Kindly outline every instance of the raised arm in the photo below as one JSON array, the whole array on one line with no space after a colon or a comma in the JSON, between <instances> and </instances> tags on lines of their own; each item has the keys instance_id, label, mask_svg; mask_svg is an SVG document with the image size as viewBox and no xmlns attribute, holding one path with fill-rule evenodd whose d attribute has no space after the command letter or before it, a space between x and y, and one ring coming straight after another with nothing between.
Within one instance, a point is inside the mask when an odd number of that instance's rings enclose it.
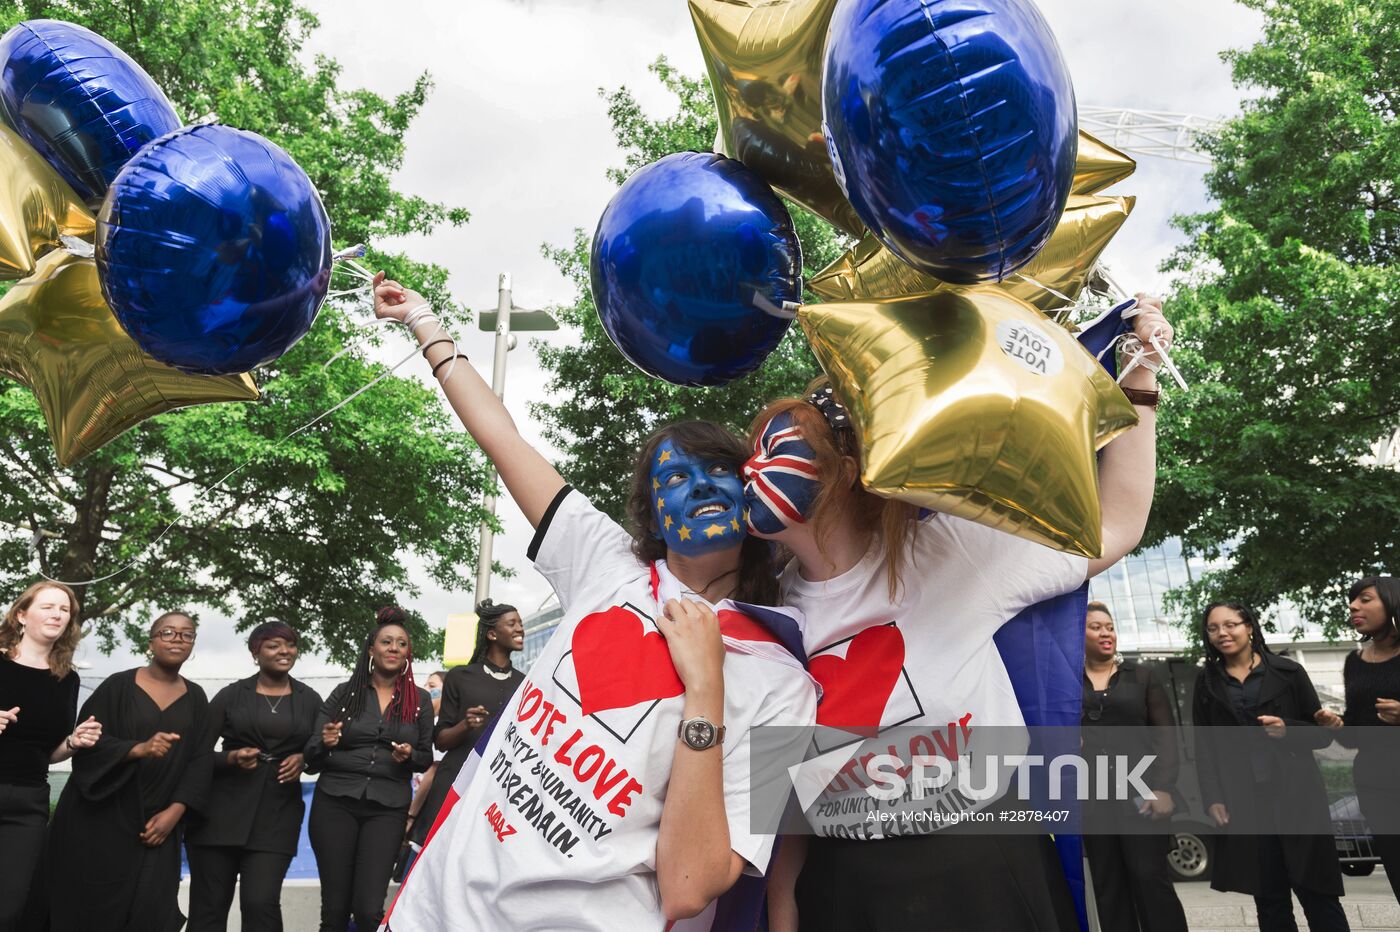
<instances>
[{"instance_id":1,"label":"raised arm","mask_svg":"<svg viewBox=\"0 0 1400 932\"><path fill-rule=\"evenodd\" d=\"M381 273L375 276L375 311L377 316L409 323L447 399L463 426L492 461L511 496L533 527L537 527L548 507L566 483L553 466L523 438L505 406L465 357L453 361L453 345L444 326L426 310L426 302L419 294L383 277Z\"/></svg>"},{"instance_id":2,"label":"raised arm","mask_svg":"<svg viewBox=\"0 0 1400 932\"><path fill-rule=\"evenodd\" d=\"M1101 453L1099 477L1103 530L1103 552L1100 558L1090 562L1088 572L1090 578L1105 570L1136 548L1145 529L1154 493L1156 465L1156 411L1140 404L1137 408L1140 420L1136 426L1110 443ZM1151 351L1150 337L1155 333L1168 344L1172 339L1172 329L1162 314L1160 300L1140 294L1136 297L1144 310L1133 319L1135 333ZM1155 391L1157 387L1156 373L1141 365L1132 369L1121 383L1127 388ZM1155 352L1149 352L1148 360L1156 360Z\"/></svg>"}]
</instances>

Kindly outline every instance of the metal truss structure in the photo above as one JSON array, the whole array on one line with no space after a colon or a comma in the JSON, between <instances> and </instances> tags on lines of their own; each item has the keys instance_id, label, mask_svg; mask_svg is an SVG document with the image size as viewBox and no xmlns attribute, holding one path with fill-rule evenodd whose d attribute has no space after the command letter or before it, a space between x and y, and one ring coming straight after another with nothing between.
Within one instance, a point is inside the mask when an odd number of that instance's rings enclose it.
<instances>
[{"instance_id":1,"label":"metal truss structure","mask_svg":"<svg viewBox=\"0 0 1400 932\"><path fill-rule=\"evenodd\" d=\"M1210 164L1211 158L1200 145L1201 137L1214 131L1222 125L1220 121L1186 113L1089 106L1082 106L1079 111L1079 125L1107 144L1133 155L1149 155L1198 164Z\"/></svg>"}]
</instances>

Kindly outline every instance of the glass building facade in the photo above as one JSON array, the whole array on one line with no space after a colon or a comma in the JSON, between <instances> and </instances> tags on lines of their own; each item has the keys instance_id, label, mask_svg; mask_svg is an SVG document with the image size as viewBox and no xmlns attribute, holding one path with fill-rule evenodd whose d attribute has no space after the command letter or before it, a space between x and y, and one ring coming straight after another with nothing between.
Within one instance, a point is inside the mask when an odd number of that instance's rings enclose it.
<instances>
[{"instance_id":1,"label":"glass building facade","mask_svg":"<svg viewBox=\"0 0 1400 932\"><path fill-rule=\"evenodd\" d=\"M524 644L519 657L514 660L515 665L523 672L528 674L535 660L539 655L556 629L562 617L562 611L556 597L551 597L538 612L524 620Z\"/></svg>"},{"instance_id":2,"label":"glass building facade","mask_svg":"<svg viewBox=\"0 0 1400 932\"><path fill-rule=\"evenodd\" d=\"M1181 626L1181 616L1166 609L1163 598L1170 589L1186 586L1208 571L1228 565L1226 560L1208 561L1198 556L1184 554L1179 539L1172 538L1158 546L1127 557L1090 581L1090 599L1106 603L1113 615L1121 649L1128 652L1171 653L1187 646L1187 633ZM1322 638L1321 630L1314 625L1303 623L1295 607L1285 601L1270 611L1264 621L1272 623L1278 634L1270 637L1283 642L1293 639L1294 631L1300 629L1303 639Z\"/></svg>"}]
</instances>

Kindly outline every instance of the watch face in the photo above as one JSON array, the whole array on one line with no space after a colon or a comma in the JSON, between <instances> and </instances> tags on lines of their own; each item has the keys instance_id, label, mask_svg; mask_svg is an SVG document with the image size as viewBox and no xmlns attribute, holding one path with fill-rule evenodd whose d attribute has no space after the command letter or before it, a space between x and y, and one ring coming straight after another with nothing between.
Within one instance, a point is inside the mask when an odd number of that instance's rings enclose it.
<instances>
[{"instance_id":1,"label":"watch face","mask_svg":"<svg viewBox=\"0 0 1400 932\"><path fill-rule=\"evenodd\" d=\"M714 727L710 722L702 720L692 720L686 723L684 739L689 746L696 749L708 748L714 741L715 731Z\"/></svg>"}]
</instances>

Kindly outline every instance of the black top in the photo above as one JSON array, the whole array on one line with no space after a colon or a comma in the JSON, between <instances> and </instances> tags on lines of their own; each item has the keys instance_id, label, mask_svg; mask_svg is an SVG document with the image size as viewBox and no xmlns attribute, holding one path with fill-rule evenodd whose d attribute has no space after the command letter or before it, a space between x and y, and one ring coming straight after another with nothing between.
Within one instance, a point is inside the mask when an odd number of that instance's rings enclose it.
<instances>
[{"instance_id":1,"label":"black top","mask_svg":"<svg viewBox=\"0 0 1400 932\"><path fill-rule=\"evenodd\" d=\"M1400 700L1400 656L1378 663L1367 662L1355 651L1345 657L1344 672L1346 706L1343 718L1346 727L1338 735L1339 743L1359 749L1354 764L1354 781L1358 786L1381 787L1393 793L1396 785L1396 774L1400 772L1400 727L1382 723L1377 714L1374 702L1381 698Z\"/></svg>"},{"instance_id":2,"label":"black top","mask_svg":"<svg viewBox=\"0 0 1400 932\"><path fill-rule=\"evenodd\" d=\"M433 711L429 692L418 687L418 713L413 723L384 722L376 695L371 691L358 718L345 722L337 747L328 750L321 742L322 727L339 714L350 683L342 683L334 689L320 709L314 722L312 737L304 749L308 771L320 773L317 790L331 795L368 799L385 806L407 808L412 796L411 773L424 771L433 763L432 746ZM393 761L391 743L410 743L414 749L408 759L401 763Z\"/></svg>"},{"instance_id":3,"label":"black top","mask_svg":"<svg viewBox=\"0 0 1400 932\"><path fill-rule=\"evenodd\" d=\"M46 786L50 755L74 729L80 676L73 670L60 680L48 669L33 669L0 654L0 709L8 710L19 706L17 717L0 735L0 785Z\"/></svg>"},{"instance_id":4,"label":"black top","mask_svg":"<svg viewBox=\"0 0 1400 932\"><path fill-rule=\"evenodd\" d=\"M455 667L448 671L443 680L443 692L440 714L434 730L434 740L445 729L462 721L467 709L477 706L485 707L489 714L487 721L474 729L469 730L463 743L447 753L446 760L458 755L463 761L470 750L489 728L490 722L502 709L524 679L523 673L512 667L504 678L494 677L483 662Z\"/></svg>"},{"instance_id":5,"label":"black top","mask_svg":"<svg viewBox=\"0 0 1400 932\"><path fill-rule=\"evenodd\" d=\"M1265 665L1262 661L1253 667L1242 682L1225 670L1223 678L1231 703L1243 720L1257 723L1259 714L1259 698L1264 681ZM1250 756L1251 769L1255 780L1261 782L1272 780L1275 776L1275 761L1266 746L1255 746Z\"/></svg>"},{"instance_id":6,"label":"black top","mask_svg":"<svg viewBox=\"0 0 1400 932\"><path fill-rule=\"evenodd\" d=\"M1150 668L1129 660L1121 663L1110 679L1105 690L1095 690L1086 673L1083 682L1083 700L1082 731L1086 754L1108 752L1111 760L1121 754L1133 758L1148 754L1155 755L1155 761L1144 774L1144 782L1155 791L1172 792L1177 781L1179 766L1178 744L1171 702L1164 687ZM1100 729L1094 726L1151 726L1151 731L1114 732Z\"/></svg>"},{"instance_id":7,"label":"black top","mask_svg":"<svg viewBox=\"0 0 1400 932\"><path fill-rule=\"evenodd\" d=\"M511 667L508 676L499 679L491 674L483 662L452 667L444 676L441 708L434 732L434 740L445 729L461 722L469 708L480 705L488 710L490 717L481 725L468 731L462 743L447 752L439 763L427 797L417 815L413 828L413 841L423 842L456 778L474 746L490 729L491 723L509 701L524 678L523 673Z\"/></svg>"},{"instance_id":8,"label":"black top","mask_svg":"<svg viewBox=\"0 0 1400 932\"><path fill-rule=\"evenodd\" d=\"M154 735L159 732L179 734L182 742L195 738L193 702L188 691L162 710L146 692L137 687L134 714L131 721L136 734ZM138 772L143 815L148 818L166 808L171 802L185 770L185 762L177 755L168 753L160 758L147 757L135 762Z\"/></svg>"},{"instance_id":9,"label":"black top","mask_svg":"<svg viewBox=\"0 0 1400 932\"><path fill-rule=\"evenodd\" d=\"M1231 701L1238 712L1247 720L1257 719L1260 692L1264 677L1264 667L1262 662L1252 668L1243 681L1237 679L1227 671L1224 678Z\"/></svg>"},{"instance_id":10,"label":"black top","mask_svg":"<svg viewBox=\"0 0 1400 932\"><path fill-rule=\"evenodd\" d=\"M284 758L301 752L312 737L321 699L311 687L291 678L291 695L268 697L256 692L257 674L223 688L213 699L203 745L212 753L212 778L209 802L202 818L193 821L188 836L190 844L235 846L250 850L295 855L305 806L299 780L279 784L276 776ZM270 759L262 759L251 772L228 764L228 752L254 746Z\"/></svg>"}]
</instances>

